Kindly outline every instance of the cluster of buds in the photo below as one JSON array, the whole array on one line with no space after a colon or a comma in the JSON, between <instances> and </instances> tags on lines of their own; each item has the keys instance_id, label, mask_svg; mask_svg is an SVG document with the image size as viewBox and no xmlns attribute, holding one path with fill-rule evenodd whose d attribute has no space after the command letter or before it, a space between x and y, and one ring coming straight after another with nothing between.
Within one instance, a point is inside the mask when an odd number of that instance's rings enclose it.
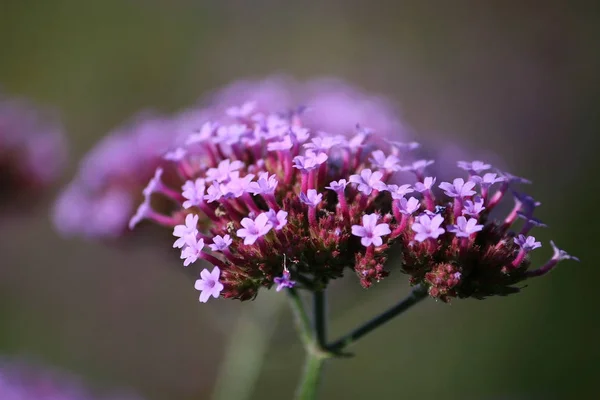
<instances>
[{"instance_id":1,"label":"cluster of buds","mask_svg":"<svg viewBox=\"0 0 600 400\"><path fill-rule=\"evenodd\" d=\"M12 194L22 191L34 190L48 186L58 179L66 160L66 142L62 128L50 111L40 109L26 100L4 98L0 92L0 191Z\"/></svg>"},{"instance_id":2,"label":"cluster of buds","mask_svg":"<svg viewBox=\"0 0 600 400\"><path fill-rule=\"evenodd\" d=\"M132 229L142 220L149 220L172 229L176 239L172 247L180 249L184 266L202 259L213 265L212 270L203 270L195 288L201 291L200 301L205 302L212 296L246 300L254 298L261 287L300 287L309 290L321 290L333 279L341 277L347 269L353 270L366 288L390 274L386 263L391 248L396 247L403 253L397 268L410 275L412 284L424 284L432 297L447 301L453 297L486 297L519 291L515 284L527 278L546 274L560 260L573 257L556 248L553 258L539 269L530 270L527 253L540 245L529 233L532 227L542 225L532 214L538 203L528 196L512 191L513 184L525 181L507 173L489 172L491 166L482 162L458 162L468 173L467 178L436 184L436 179L424 173L433 160L415 160L410 156L417 143L388 142L389 154L369 143L372 132L359 126L352 136L312 131L303 125L302 110L283 113L256 112L252 102L241 106L228 109L224 118L204 124L186 139L183 145L172 150L143 192L144 200L129 223ZM495 222L489 214L511 189L517 204L503 222ZM153 205L158 196L172 203L168 213L158 211ZM517 235L510 230L518 216L526 221ZM416 176L416 182L399 184L399 177ZM495 185L501 185L493 192L489 190Z\"/></svg>"},{"instance_id":3,"label":"cluster of buds","mask_svg":"<svg viewBox=\"0 0 600 400\"><path fill-rule=\"evenodd\" d=\"M120 394L98 395L94 394L77 378L61 371L45 368L19 360L1 360L0 365L0 399L5 400L142 400L138 396L130 394Z\"/></svg>"}]
</instances>

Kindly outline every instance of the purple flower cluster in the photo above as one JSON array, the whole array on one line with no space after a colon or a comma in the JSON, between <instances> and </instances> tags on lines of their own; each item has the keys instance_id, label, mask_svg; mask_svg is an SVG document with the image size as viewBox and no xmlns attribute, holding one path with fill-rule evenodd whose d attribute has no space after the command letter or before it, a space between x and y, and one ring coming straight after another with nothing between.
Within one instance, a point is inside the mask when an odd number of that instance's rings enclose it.
<instances>
[{"instance_id":1,"label":"purple flower cluster","mask_svg":"<svg viewBox=\"0 0 600 400\"><path fill-rule=\"evenodd\" d=\"M0 399L5 400L142 400L137 396L129 394L97 395L88 390L79 379L58 371L41 368L21 361L3 360L0 363Z\"/></svg>"},{"instance_id":2,"label":"purple flower cluster","mask_svg":"<svg viewBox=\"0 0 600 400\"><path fill-rule=\"evenodd\" d=\"M490 213L520 178L501 172L486 172L492 167L482 162L458 163L470 176L436 184L437 178L425 174L433 160L414 160L410 154L418 145L391 142L384 147L391 150L390 154L370 145L371 131L358 126L351 137L340 132L315 131L305 125L303 110L280 113L255 109L253 103L244 103L239 107L230 108L223 117L205 123L191 136L170 153L180 155L164 160L144 191L144 200L131 220L131 228L146 219L170 228L176 238L173 247L179 248L185 266L202 259L214 265L212 271L205 269L196 284L202 302L221 296L246 300L255 297L260 287L298 287L318 291L349 269L354 270L365 288L388 275L385 264L390 246L396 245L402 253L402 270L411 276L411 283L427 285L431 296L446 301L453 297L483 297L517 292L515 284L527 278L546 274L561 259L574 258L557 249L551 260L539 269L529 270L528 253L540 245L528 232L541 223L531 215L538 203L528 196L515 192L516 205L503 222L492 221ZM156 197L172 202L171 212L162 212L153 206ZM399 172L413 172L416 182L399 184ZM516 235L510 230L519 216L526 220ZM168 183L161 178L165 173L172 177Z\"/></svg>"},{"instance_id":3,"label":"purple flower cluster","mask_svg":"<svg viewBox=\"0 0 600 400\"><path fill-rule=\"evenodd\" d=\"M51 111L42 109L22 99L7 99L0 93L0 187L3 192L11 192L15 189L20 190L34 189L47 186L57 180L64 167L67 155L66 142L62 128ZM8 185L8 190L3 187Z\"/></svg>"},{"instance_id":4,"label":"purple flower cluster","mask_svg":"<svg viewBox=\"0 0 600 400\"><path fill-rule=\"evenodd\" d=\"M53 218L56 228L66 236L79 235L98 238L120 236L126 232L127 223L136 203L149 197L148 193L158 191L171 198L185 197L184 208L205 207L197 193L212 195L214 199L219 199L219 187L207 184L201 180L187 181L181 193L169 192L170 185L178 179L169 168L154 175L153 183L142 192L144 186L162 162L178 163L182 174L194 175L194 164L184 161L209 138L220 146L228 147L244 139L245 144L256 145L247 140L247 123L249 118L258 114L269 115L262 122L263 128L274 133L289 126L281 124L282 116L268 114L272 110L290 109L295 104L305 104L303 128L292 125L293 136L274 136L280 140L268 140L269 151L283 151L292 149L298 140L304 140L309 128L314 131L338 131L347 136L355 127L346 116L351 112L355 119L377 129L380 135L398 134L402 127L389 103L381 97L368 95L341 81L332 79L320 79L302 82L283 76L261 80L236 82L210 95L197 106L172 117L143 115L110 134L89 153L81 163L78 174L56 201ZM271 202L278 182L274 176L258 176L253 181L235 180L228 188L238 185L235 190L248 196L260 195ZM316 136L314 142L307 143L315 158L306 153L291 166L308 167L319 160L327 149L337 146L337 138L326 138L321 143ZM233 160L230 164L217 165L206 176L220 185L229 172L235 172L240 165ZM236 123L218 127L209 121L219 120L222 114L234 119ZM353 146L361 146L363 136L357 135ZM388 157L383 163L393 164L393 158ZM220 154L212 154L213 159L222 158ZM244 103L250 97L254 101ZM241 104L238 108L230 104ZM257 135L256 140L264 140Z\"/></svg>"}]
</instances>

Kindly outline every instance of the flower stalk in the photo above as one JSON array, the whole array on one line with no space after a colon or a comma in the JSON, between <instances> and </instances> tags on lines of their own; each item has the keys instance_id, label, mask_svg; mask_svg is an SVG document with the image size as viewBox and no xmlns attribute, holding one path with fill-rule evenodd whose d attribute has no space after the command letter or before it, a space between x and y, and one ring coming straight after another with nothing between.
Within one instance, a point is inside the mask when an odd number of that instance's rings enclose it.
<instances>
[{"instance_id":1,"label":"flower stalk","mask_svg":"<svg viewBox=\"0 0 600 400\"><path fill-rule=\"evenodd\" d=\"M327 320L325 291L314 291L313 296L313 317L312 324L298 292L295 288L288 288L288 295L298 331L305 350L306 355L303 375L296 393L296 400L311 400L316 399L325 361L329 358L343 356L343 350L364 336L407 310L427 297L427 288L420 284L415 286L408 296L387 310L330 344L327 344Z\"/></svg>"}]
</instances>

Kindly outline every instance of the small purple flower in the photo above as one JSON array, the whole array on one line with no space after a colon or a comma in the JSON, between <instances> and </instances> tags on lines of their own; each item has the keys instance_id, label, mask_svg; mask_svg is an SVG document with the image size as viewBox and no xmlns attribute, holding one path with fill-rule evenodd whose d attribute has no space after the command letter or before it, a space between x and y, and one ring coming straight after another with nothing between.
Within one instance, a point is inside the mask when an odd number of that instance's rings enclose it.
<instances>
[{"instance_id":1,"label":"small purple flower","mask_svg":"<svg viewBox=\"0 0 600 400\"><path fill-rule=\"evenodd\" d=\"M414 192L414 191L411 186L412 185L407 184L399 186L397 185L391 184L393 185L387 185L387 189L391 194L392 198L397 200L400 199L404 198L406 194Z\"/></svg>"},{"instance_id":2,"label":"small purple flower","mask_svg":"<svg viewBox=\"0 0 600 400\"><path fill-rule=\"evenodd\" d=\"M281 210L277 212L273 211L275 210L270 209L270 210L266 212L269 221L272 225L274 230L280 230L287 224L287 220L288 212Z\"/></svg>"},{"instance_id":3,"label":"small purple flower","mask_svg":"<svg viewBox=\"0 0 600 400\"><path fill-rule=\"evenodd\" d=\"M354 150L361 148L368 137L372 135L372 131L368 128L358 125L356 126L357 134L350 138L347 144L349 149Z\"/></svg>"},{"instance_id":4,"label":"small purple flower","mask_svg":"<svg viewBox=\"0 0 600 400\"><path fill-rule=\"evenodd\" d=\"M372 157L369 161L371 162L374 167L388 171L397 171L400 169L399 158L394 155L385 156L384 152L380 150L377 150L372 153Z\"/></svg>"},{"instance_id":5,"label":"small purple flower","mask_svg":"<svg viewBox=\"0 0 600 400\"><path fill-rule=\"evenodd\" d=\"M447 228L448 232L456 233L454 234L458 237L462 237L467 238L472 234L480 231L483 229L483 225L477 224L478 220L475 218L471 218L468 220L463 216L459 216L456 221L456 225L448 225Z\"/></svg>"},{"instance_id":6,"label":"small purple flower","mask_svg":"<svg viewBox=\"0 0 600 400\"><path fill-rule=\"evenodd\" d=\"M254 174L248 174L240 179L238 170L230 174L230 180L225 186L222 190L225 196L233 196L234 198L238 198L248 191L249 186L254 178Z\"/></svg>"},{"instance_id":7,"label":"small purple flower","mask_svg":"<svg viewBox=\"0 0 600 400\"><path fill-rule=\"evenodd\" d=\"M372 172L371 169L363 169L360 173L360 175L351 175L349 178L349 182L357 185L357 189L362 193L366 195L370 195L374 189L379 190L386 190L386 185L381 180L383 173L379 171Z\"/></svg>"},{"instance_id":8,"label":"small purple flower","mask_svg":"<svg viewBox=\"0 0 600 400\"><path fill-rule=\"evenodd\" d=\"M143 190L143 194L146 198L147 197L151 196L156 190L160 189L161 182L161 178L163 173L163 169L159 167L160 168L157 168L154 175L151 179L147 185Z\"/></svg>"},{"instance_id":9,"label":"small purple flower","mask_svg":"<svg viewBox=\"0 0 600 400\"><path fill-rule=\"evenodd\" d=\"M326 153L322 152L316 152L311 150L307 150L305 154L305 159L306 157L307 162L314 164L315 166L319 166L328 160L328 156Z\"/></svg>"},{"instance_id":10,"label":"small purple flower","mask_svg":"<svg viewBox=\"0 0 600 400\"><path fill-rule=\"evenodd\" d=\"M330 150L330 149L343 143L344 139L337 136L333 136L327 135L329 136L317 137L313 138L310 143L303 144L305 148L310 149L315 152L326 152Z\"/></svg>"},{"instance_id":11,"label":"small purple flower","mask_svg":"<svg viewBox=\"0 0 600 400\"><path fill-rule=\"evenodd\" d=\"M203 238L197 239L193 236L187 236L185 243L186 244L181 253L180 258L184 260L184 265L186 267L195 262L201 257L202 251L204 247L204 242Z\"/></svg>"},{"instance_id":12,"label":"small purple flower","mask_svg":"<svg viewBox=\"0 0 600 400\"><path fill-rule=\"evenodd\" d=\"M267 144L267 150L270 151L283 151L291 149L293 147L293 143L290 135L285 135L282 140L277 142L271 142Z\"/></svg>"},{"instance_id":13,"label":"small purple flower","mask_svg":"<svg viewBox=\"0 0 600 400\"><path fill-rule=\"evenodd\" d=\"M218 168L209 168L206 172L206 181L209 182L211 181L222 182L229 180L231 173L240 169L244 166L244 163L238 160L233 161L226 159L219 163Z\"/></svg>"},{"instance_id":14,"label":"small purple flower","mask_svg":"<svg viewBox=\"0 0 600 400\"><path fill-rule=\"evenodd\" d=\"M262 194L273 194L278 184L277 178L275 174L269 176L269 172L261 172L256 182L251 182L248 186L247 191L255 195Z\"/></svg>"},{"instance_id":15,"label":"small purple flower","mask_svg":"<svg viewBox=\"0 0 600 400\"><path fill-rule=\"evenodd\" d=\"M196 132L189 135L186 141L186 144L189 145L199 144L204 142L211 138L214 132L217 127L217 125L210 122L205 122L202 126L199 131Z\"/></svg>"},{"instance_id":16,"label":"small purple flower","mask_svg":"<svg viewBox=\"0 0 600 400\"><path fill-rule=\"evenodd\" d=\"M230 125L222 126L217 129L217 136L213 140L215 144L224 143L228 145L233 145L239 143L244 135L248 134L248 129L246 125L242 124L234 124Z\"/></svg>"},{"instance_id":17,"label":"small purple flower","mask_svg":"<svg viewBox=\"0 0 600 400\"><path fill-rule=\"evenodd\" d=\"M385 141L390 144L394 147L396 151L411 151L416 149L420 147L420 144L416 142L403 142L388 140L386 139Z\"/></svg>"},{"instance_id":18,"label":"small purple flower","mask_svg":"<svg viewBox=\"0 0 600 400\"><path fill-rule=\"evenodd\" d=\"M150 203L150 199L148 196L144 196L144 200L138 207L135 214L131 218L129 221L128 226L129 229L132 230L143 220L145 219L152 209Z\"/></svg>"},{"instance_id":19,"label":"small purple flower","mask_svg":"<svg viewBox=\"0 0 600 400\"><path fill-rule=\"evenodd\" d=\"M187 238L190 236L195 238L198 233L197 224L199 219L198 215L192 214L187 214L185 221L185 225L176 225L173 232L173 236L180 238L176 240L173 245L174 248L182 248L186 243Z\"/></svg>"},{"instance_id":20,"label":"small purple flower","mask_svg":"<svg viewBox=\"0 0 600 400\"><path fill-rule=\"evenodd\" d=\"M237 231L237 236L244 239L244 245L251 245L255 243L259 238L267 234L271 230L273 226L270 221L266 213L261 213L253 220L249 218L243 218L240 223L244 227Z\"/></svg>"},{"instance_id":21,"label":"small purple flower","mask_svg":"<svg viewBox=\"0 0 600 400\"><path fill-rule=\"evenodd\" d=\"M472 174L478 174L483 171L487 170L491 168L491 165L485 163L481 161L475 161L471 162L459 161L457 164L459 168L460 168Z\"/></svg>"},{"instance_id":22,"label":"small purple flower","mask_svg":"<svg viewBox=\"0 0 600 400\"><path fill-rule=\"evenodd\" d=\"M517 212L518 217L524 220L525 220L525 224L530 226L533 227L538 227L545 228L548 226L539 219L532 216L527 213L520 211Z\"/></svg>"},{"instance_id":23,"label":"small purple flower","mask_svg":"<svg viewBox=\"0 0 600 400\"><path fill-rule=\"evenodd\" d=\"M187 209L193 206L197 206L204 202L205 188L205 183L204 179L198 178L194 181L186 181L182 188L182 196L187 200L183 202L183 208Z\"/></svg>"},{"instance_id":24,"label":"small purple flower","mask_svg":"<svg viewBox=\"0 0 600 400\"><path fill-rule=\"evenodd\" d=\"M469 216L476 217L485 209L484 204L484 200L479 196L475 196L473 200L465 200L464 207L461 214Z\"/></svg>"},{"instance_id":25,"label":"small purple flower","mask_svg":"<svg viewBox=\"0 0 600 400\"><path fill-rule=\"evenodd\" d=\"M559 261L566 260L570 259L575 261L580 262L580 259L567 253L567 252L558 248L553 241L549 241L553 249L554 253L552 259L553 260L558 262Z\"/></svg>"},{"instance_id":26,"label":"small purple flower","mask_svg":"<svg viewBox=\"0 0 600 400\"><path fill-rule=\"evenodd\" d=\"M542 247L542 246L541 242L536 241L534 236L526 236L521 234L519 235L513 239L515 244L517 244L523 251L528 252L529 252L535 249Z\"/></svg>"},{"instance_id":27,"label":"small purple flower","mask_svg":"<svg viewBox=\"0 0 600 400\"><path fill-rule=\"evenodd\" d=\"M310 207L317 207L317 206L322 200L323 195L318 193L315 189L309 189L306 194L302 192L299 196L302 202Z\"/></svg>"},{"instance_id":28,"label":"small purple flower","mask_svg":"<svg viewBox=\"0 0 600 400\"><path fill-rule=\"evenodd\" d=\"M480 185L483 189L487 189L488 188L494 184L499 182L503 182L506 178L500 177L495 173L487 173L482 176L476 175L471 177L471 180L475 182Z\"/></svg>"},{"instance_id":29,"label":"small purple flower","mask_svg":"<svg viewBox=\"0 0 600 400\"><path fill-rule=\"evenodd\" d=\"M407 215L411 215L419 209L421 205L419 200L413 197L411 197L407 200L406 198L401 198L399 202L399 208L401 213Z\"/></svg>"},{"instance_id":30,"label":"small purple flower","mask_svg":"<svg viewBox=\"0 0 600 400\"><path fill-rule=\"evenodd\" d=\"M402 167L401 170L414 172L415 174L420 175L424 173L425 168L433 164L435 160L427 160L421 159L423 160L418 160L409 165L405 166Z\"/></svg>"},{"instance_id":31,"label":"small purple flower","mask_svg":"<svg viewBox=\"0 0 600 400\"><path fill-rule=\"evenodd\" d=\"M513 194L517 202L520 203L522 213L527 215L532 216L535 209L541 205L541 202L537 201L531 196L524 193L513 191Z\"/></svg>"},{"instance_id":32,"label":"small purple flower","mask_svg":"<svg viewBox=\"0 0 600 400\"><path fill-rule=\"evenodd\" d=\"M368 247L373 244L375 246L381 246L383 243L381 236L387 235L391 233L388 223L376 224L379 216L375 213L362 215L362 225L352 225L352 234L355 236L361 237L361 243L363 246Z\"/></svg>"},{"instance_id":33,"label":"small purple flower","mask_svg":"<svg viewBox=\"0 0 600 400\"><path fill-rule=\"evenodd\" d=\"M289 133L291 138L294 142L295 143L302 143L306 141L310 137L310 133L308 129L306 128L301 127L297 126L291 126L289 129Z\"/></svg>"},{"instance_id":34,"label":"small purple flower","mask_svg":"<svg viewBox=\"0 0 600 400\"><path fill-rule=\"evenodd\" d=\"M207 194L203 198L209 203L216 201L217 201L223 197L224 195L223 189L222 185L218 184L217 182L213 182L211 186L209 186L207 190Z\"/></svg>"},{"instance_id":35,"label":"small purple flower","mask_svg":"<svg viewBox=\"0 0 600 400\"><path fill-rule=\"evenodd\" d=\"M164 154L163 159L167 160L168 161L178 162L184 159L187 154L187 150L185 148L179 147L175 149L170 151L169 151Z\"/></svg>"},{"instance_id":36,"label":"small purple flower","mask_svg":"<svg viewBox=\"0 0 600 400\"><path fill-rule=\"evenodd\" d=\"M256 107L256 103L252 101L248 101L237 107L231 107L226 110L226 114L231 117L236 118L247 118L252 114Z\"/></svg>"},{"instance_id":37,"label":"small purple flower","mask_svg":"<svg viewBox=\"0 0 600 400\"><path fill-rule=\"evenodd\" d=\"M421 193L431 190L436 181L436 177L425 177L423 181L424 182L416 182L414 185L415 190Z\"/></svg>"},{"instance_id":38,"label":"small purple flower","mask_svg":"<svg viewBox=\"0 0 600 400\"><path fill-rule=\"evenodd\" d=\"M469 181L465 182L463 178L457 178L453 180L453 183L446 182L442 182L439 186L444 192L447 196L455 198L455 197L462 198L474 195L476 192L472 190L475 185L475 182Z\"/></svg>"},{"instance_id":39,"label":"small purple flower","mask_svg":"<svg viewBox=\"0 0 600 400\"><path fill-rule=\"evenodd\" d=\"M296 282L292 280L291 279L289 270L286 269L285 268L281 277L275 277L274 279L274 283L277 284L276 291L278 292L285 288L292 288L295 286Z\"/></svg>"},{"instance_id":40,"label":"small purple flower","mask_svg":"<svg viewBox=\"0 0 600 400\"><path fill-rule=\"evenodd\" d=\"M213 244L209 244L210 249L213 251L222 251L226 249L231 245L233 241L230 235L225 234L224 236L217 235L212 238Z\"/></svg>"},{"instance_id":41,"label":"small purple flower","mask_svg":"<svg viewBox=\"0 0 600 400\"><path fill-rule=\"evenodd\" d=\"M500 176L504 178L505 182L507 182L510 184L531 184L532 182L528 179L517 176L504 171L496 170L496 171Z\"/></svg>"},{"instance_id":42,"label":"small purple flower","mask_svg":"<svg viewBox=\"0 0 600 400\"><path fill-rule=\"evenodd\" d=\"M328 159L327 154L321 152L317 154L315 152L308 150L304 156L297 156L293 158L294 167L304 172L307 172L317 168L320 165Z\"/></svg>"},{"instance_id":43,"label":"small purple flower","mask_svg":"<svg viewBox=\"0 0 600 400\"><path fill-rule=\"evenodd\" d=\"M206 268L201 273L201 279L195 281L195 289L201 292L199 299L199 301L203 303L207 302L210 297L218 298L220 295L220 293L224 288L223 284L219 282L220 274L220 270L216 265L210 273Z\"/></svg>"},{"instance_id":44,"label":"small purple flower","mask_svg":"<svg viewBox=\"0 0 600 400\"><path fill-rule=\"evenodd\" d=\"M417 220L412 225L412 230L416 232L415 241L422 242L429 238L436 239L446 231L439 226L444 222L444 217L438 214L432 217L427 215L423 215L419 216Z\"/></svg>"},{"instance_id":45,"label":"small purple flower","mask_svg":"<svg viewBox=\"0 0 600 400\"><path fill-rule=\"evenodd\" d=\"M341 179L338 181L334 181L330 182L330 186L324 187L327 189L333 190L337 193L343 193L348 183L345 179Z\"/></svg>"}]
</instances>

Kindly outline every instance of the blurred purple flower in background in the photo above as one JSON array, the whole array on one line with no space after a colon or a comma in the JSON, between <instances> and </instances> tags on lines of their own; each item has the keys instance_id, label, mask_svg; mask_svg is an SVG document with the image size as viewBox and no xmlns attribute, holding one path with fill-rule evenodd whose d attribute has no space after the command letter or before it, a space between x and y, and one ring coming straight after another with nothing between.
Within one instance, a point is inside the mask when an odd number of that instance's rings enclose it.
<instances>
[{"instance_id":1,"label":"blurred purple flower in background","mask_svg":"<svg viewBox=\"0 0 600 400\"><path fill-rule=\"evenodd\" d=\"M175 141L176 133L173 121L156 115L145 114L137 117L124 126L115 130L94 147L81 162L77 175L69 185L63 190L55 204L53 218L57 230L64 235L79 235L87 237L116 237L124 232L134 206L141 197L139 194L149 178L154 175L156 166Z\"/></svg>"},{"instance_id":2,"label":"blurred purple flower in background","mask_svg":"<svg viewBox=\"0 0 600 400\"><path fill-rule=\"evenodd\" d=\"M123 392L122 394L108 394L98 395L87 388L81 380L76 377L58 370L45 368L19 360L6 360L0 360L0 399L5 400L141 400L140 397Z\"/></svg>"},{"instance_id":3,"label":"blurred purple flower in background","mask_svg":"<svg viewBox=\"0 0 600 400\"><path fill-rule=\"evenodd\" d=\"M67 155L66 141L64 136L62 127L53 111L41 108L24 99L15 99L7 98L0 91L0 191L4 195L17 195L22 191L36 191L53 183L57 180L64 167Z\"/></svg>"}]
</instances>

